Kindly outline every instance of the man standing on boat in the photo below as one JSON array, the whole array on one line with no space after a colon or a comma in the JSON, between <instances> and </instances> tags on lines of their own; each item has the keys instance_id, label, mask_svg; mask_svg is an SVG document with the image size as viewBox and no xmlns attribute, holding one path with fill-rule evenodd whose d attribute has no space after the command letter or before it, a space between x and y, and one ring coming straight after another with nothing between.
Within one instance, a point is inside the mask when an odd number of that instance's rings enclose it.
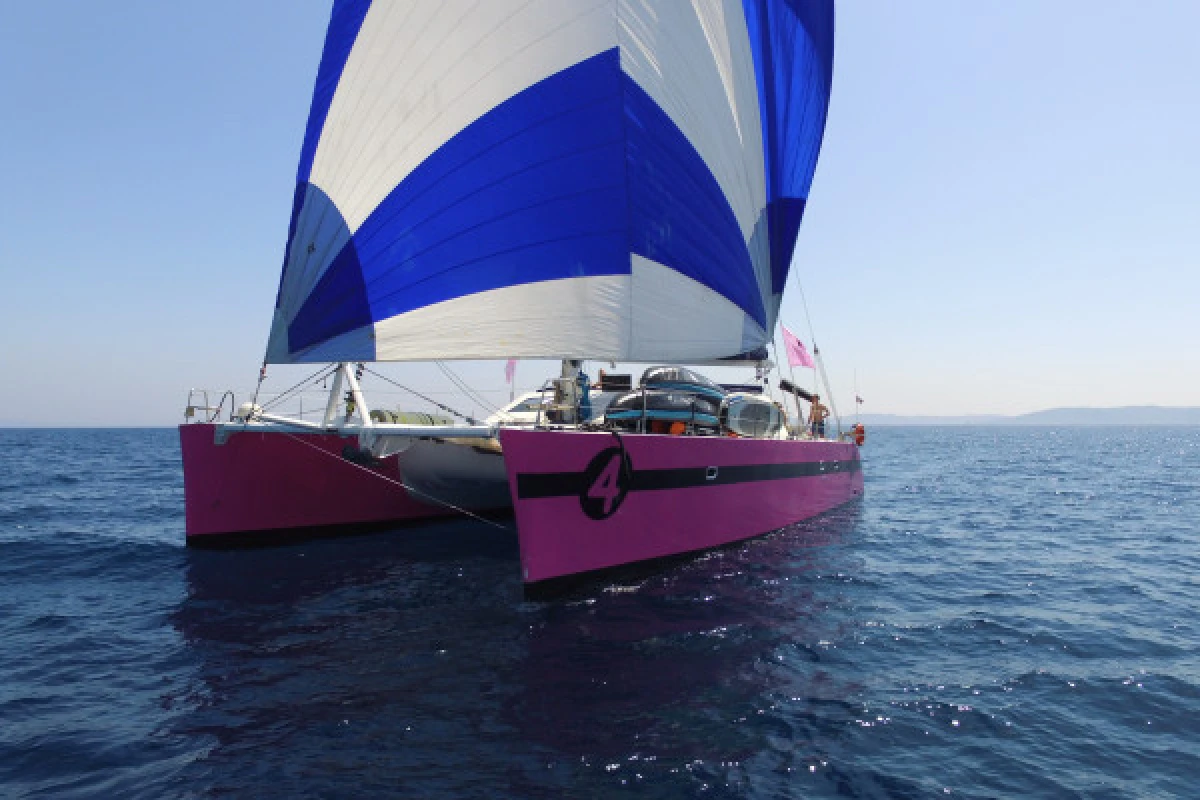
<instances>
[{"instance_id":1,"label":"man standing on boat","mask_svg":"<svg viewBox=\"0 0 1200 800\"><path fill-rule=\"evenodd\" d=\"M819 395L813 394L811 399L810 420L810 424L812 435L816 438L823 438L825 434L825 420L829 415L829 411L820 401Z\"/></svg>"}]
</instances>

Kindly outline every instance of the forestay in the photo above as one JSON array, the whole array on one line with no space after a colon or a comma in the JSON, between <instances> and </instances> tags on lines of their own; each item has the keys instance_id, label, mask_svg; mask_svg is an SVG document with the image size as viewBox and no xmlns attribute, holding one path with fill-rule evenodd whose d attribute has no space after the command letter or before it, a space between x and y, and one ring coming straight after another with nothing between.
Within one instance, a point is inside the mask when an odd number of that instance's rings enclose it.
<instances>
[{"instance_id":1,"label":"forestay","mask_svg":"<svg viewBox=\"0 0 1200 800\"><path fill-rule=\"evenodd\" d=\"M822 137L832 76L833 0L464 0L372 2L336 0L332 12L306 130L268 353L270 362L529 357L694 362L753 352L770 339Z\"/></svg>"}]
</instances>

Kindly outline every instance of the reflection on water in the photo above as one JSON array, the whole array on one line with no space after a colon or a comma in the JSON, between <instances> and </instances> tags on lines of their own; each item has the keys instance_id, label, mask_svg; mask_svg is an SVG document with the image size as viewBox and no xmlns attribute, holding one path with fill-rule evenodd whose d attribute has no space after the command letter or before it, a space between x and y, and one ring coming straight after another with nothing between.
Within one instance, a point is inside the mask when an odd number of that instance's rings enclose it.
<instances>
[{"instance_id":1,"label":"reflection on water","mask_svg":"<svg viewBox=\"0 0 1200 800\"><path fill-rule=\"evenodd\" d=\"M556 786L600 792L626 781L696 788L715 781L734 788L758 767L785 771L821 757L796 744L835 736L855 714L846 677L823 668L823 646L855 622L840 610L839 583L820 579L853 569L852 555L840 545L854 533L859 507L854 506L770 536L632 577L602 580L557 600L530 602L522 598L514 536L469 523L449 522L384 534L258 550L188 553L187 597L172 619L200 664L190 712L178 722L174 733L210 737L208 756L188 769L192 781L211 789L337 790L340 775L390 791L479 793L486 787L528 797Z\"/></svg>"},{"instance_id":2,"label":"reflection on water","mask_svg":"<svg viewBox=\"0 0 1200 800\"><path fill-rule=\"evenodd\" d=\"M772 710L796 696L839 703L849 689L824 670L813 644L847 621L819 616L831 600L814 594L813 576L828 567L828 547L811 542L812 527L713 553L633 584L603 586L591 597L564 605L549 604L531 625L528 653L522 664L523 695L508 712L531 740L604 760L635 756L683 762L695 759L741 761L762 749L770 733L792 736ZM835 526L823 524L816 532L827 542Z\"/></svg>"}]
</instances>

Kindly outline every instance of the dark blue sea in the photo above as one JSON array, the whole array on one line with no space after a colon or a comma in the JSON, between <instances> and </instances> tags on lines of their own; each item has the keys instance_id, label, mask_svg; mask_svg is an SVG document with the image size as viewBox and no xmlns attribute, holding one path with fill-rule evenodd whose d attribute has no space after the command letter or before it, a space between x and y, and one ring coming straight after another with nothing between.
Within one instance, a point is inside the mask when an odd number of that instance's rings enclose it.
<instances>
[{"instance_id":1,"label":"dark blue sea","mask_svg":"<svg viewBox=\"0 0 1200 800\"><path fill-rule=\"evenodd\" d=\"M534 602L521 594L515 535L469 521L450 521L380 533L255 550L200 551L184 548L182 478L175 430L0 430L0 797L284 797L561 798L655 797L1056 798L1200 797L1200 428L877 428L864 449L867 490L863 501L802 525L708 555L579 587L567 596Z\"/></svg>"}]
</instances>

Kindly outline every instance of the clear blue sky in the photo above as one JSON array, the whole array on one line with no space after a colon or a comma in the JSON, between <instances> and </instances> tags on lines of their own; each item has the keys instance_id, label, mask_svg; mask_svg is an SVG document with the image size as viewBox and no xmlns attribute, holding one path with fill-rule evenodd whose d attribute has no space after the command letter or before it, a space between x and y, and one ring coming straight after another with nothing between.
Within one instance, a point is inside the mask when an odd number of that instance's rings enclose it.
<instances>
[{"instance_id":1,"label":"clear blue sky","mask_svg":"<svg viewBox=\"0 0 1200 800\"><path fill-rule=\"evenodd\" d=\"M1070 1L852 0L840 3L833 101L825 140L796 262L840 404L848 408L854 374L871 413L1014 413L1061 405L1200 405L1200 5L1190 0L1130 3ZM328 2L46 2L0 5L0 424L169 424L177 421L189 386L252 386L263 351L279 271L300 143L328 11ZM430 366L395 366L389 372L437 392L449 387ZM501 388L501 364L463 365L473 384ZM800 333L807 330L794 286L784 306L784 321ZM304 372L275 368L271 380L280 387ZM535 383L541 371L524 364L520 382Z\"/></svg>"}]
</instances>

